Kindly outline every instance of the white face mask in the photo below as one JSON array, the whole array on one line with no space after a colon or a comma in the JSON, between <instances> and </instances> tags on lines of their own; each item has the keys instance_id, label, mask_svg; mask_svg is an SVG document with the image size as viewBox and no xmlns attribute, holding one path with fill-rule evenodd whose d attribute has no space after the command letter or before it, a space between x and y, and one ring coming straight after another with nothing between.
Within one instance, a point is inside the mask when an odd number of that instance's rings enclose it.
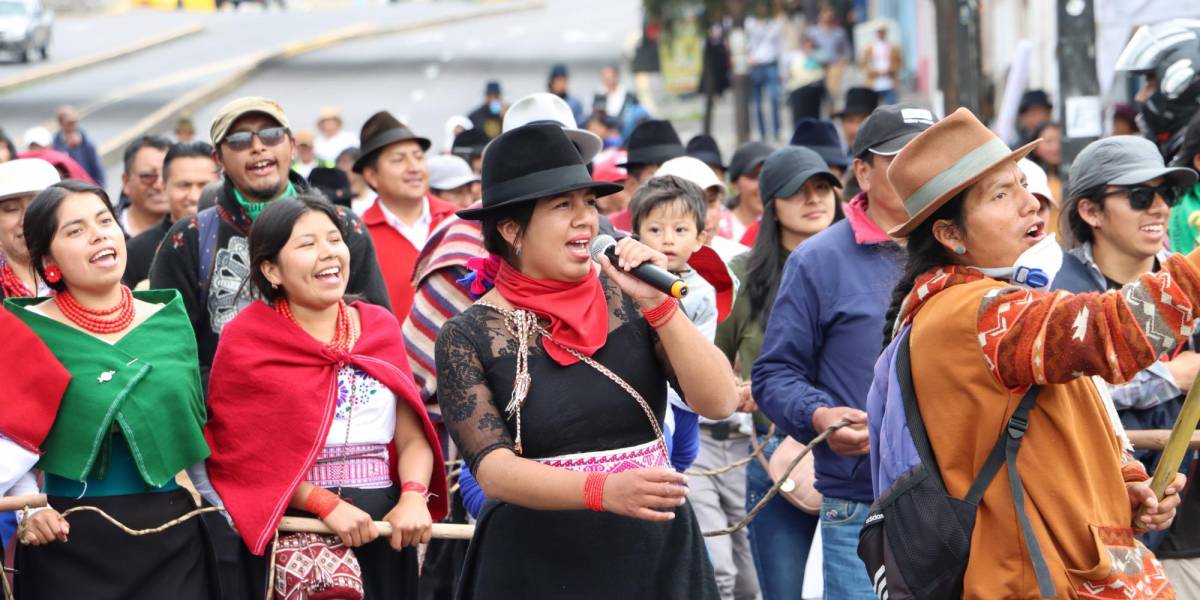
<instances>
[{"instance_id":1,"label":"white face mask","mask_svg":"<svg viewBox=\"0 0 1200 600\"><path fill-rule=\"evenodd\" d=\"M1050 233L1042 240L1022 253L1016 260L1012 267L998 268L975 268L991 278L1009 279L1012 283L1033 289L1048 290L1052 284L1063 263L1063 253L1054 233Z\"/></svg>"}]
</instances>

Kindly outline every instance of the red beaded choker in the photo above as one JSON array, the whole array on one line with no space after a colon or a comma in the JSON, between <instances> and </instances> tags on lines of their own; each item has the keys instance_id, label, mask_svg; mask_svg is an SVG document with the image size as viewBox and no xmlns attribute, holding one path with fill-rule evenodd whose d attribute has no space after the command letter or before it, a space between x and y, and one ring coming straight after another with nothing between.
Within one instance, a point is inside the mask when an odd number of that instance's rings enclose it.
<instances>
[{"instance_id":1,"label":"red beaded choker","mask_svg":"<svg viewBox=\"0 0 1200 600\"><path fill-rule=\"evenodd\" d=\"M68 290L64 290L54 295L54 300L60 311L74 324L87 331L98 334L111 334L125 330L132 324L135 312L132 294L129 288L121 285L121 300L117 305L109 309L95 310L87 308L81 305Z\"/></svg>"},{"instance_id":2,"label":"red beaded choker","mask_svg":"<svg viewBox=\"0 0 1200 600\"><path fill-rule=\"evenodd\" d=\"M0 269L0 289L2 287L3 297L32 297L34 295L25 285L17 275L10 264L5 263L2 269Z\"/></svg>"},{"instance_id":3,"label":"red beaded choker","mask_svg":"<svg viewBox=\"0 0 1200 600\"><path fill-rule=\"evenodd\" d=\"M335 327L335 334L333 340L326 344L327 348L334 351L349 352L353 345L356 336L353 325L348 313L347 305L343 300L339 300L337 316ZM295 317L290 307L290 303L285 299L280 299L274 302L273 307L277 312L302 329Z\"/></svg>"}]
</instances>

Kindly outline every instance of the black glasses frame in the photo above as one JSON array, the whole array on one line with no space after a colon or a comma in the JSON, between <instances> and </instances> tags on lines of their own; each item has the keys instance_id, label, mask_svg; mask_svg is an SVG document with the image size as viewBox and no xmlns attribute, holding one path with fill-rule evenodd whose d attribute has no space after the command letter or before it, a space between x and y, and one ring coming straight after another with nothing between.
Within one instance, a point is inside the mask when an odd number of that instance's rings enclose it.
<instances>
[{"instance_id":1,"label":"black glasses frame","mask_svg":"<svg viewBox=\"0 0 1200 600\"><path fill-rule=\"evenodd\" d=\"M1116 195L1126 195L1131 208L1135 210L1146 210L1152 206L1156 196L1161 197L1168 207L1173 207L1179 199L1180 191L1178 187L1168 184L1158 186L1140 185L1122 187L1118 189L1102 192L1100 198Z\"/></svg>"},{"instance_id":2,"label":"black glasses frame","mask_svg":"<svg viewBox=\"0 0 1200 600\"><path fill-rule=\"evenodd\" d=\"M277 146L287 138L291 131L285 127L280 126L267 128L257 131L241 131L227 134L222 142L232 150L241 151L249 149L255 136L265 145L263 146L272 147Z\"/></svg>"}]
</instances>

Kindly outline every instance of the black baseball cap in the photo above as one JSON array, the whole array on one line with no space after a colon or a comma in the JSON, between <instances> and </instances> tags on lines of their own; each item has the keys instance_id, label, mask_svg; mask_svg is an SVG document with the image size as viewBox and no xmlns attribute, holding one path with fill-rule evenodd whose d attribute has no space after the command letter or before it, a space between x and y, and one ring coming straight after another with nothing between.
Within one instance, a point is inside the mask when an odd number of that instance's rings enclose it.
<instances>
[{"instance_id":1,"label":"black baseball cap","mask_svg":"<svg viewBox=\"0 0 1200 600\"><path fill-rule=\"evenodd\" d=\"M913 105L899 104L880 106L873 110L858 130L853 149L853 156L860 159L869 151L875 154L886 156L895 155L910 141L920 133L934 124L936 119L930 110Z\"/></svg>"},{"instance_id":2,"label":"black baseball cap","mask_svg":"<svg viewBox=\"0 0 1200 600\"><path fill-rule=\"evenodd\" d=\"M761 141L750 141L737 148L731 159L727 172L730 181L735 181L743 175L750 175L752 171L764 162L769 155L776 149L772 146Z\"/></svg>"}]
</instances>

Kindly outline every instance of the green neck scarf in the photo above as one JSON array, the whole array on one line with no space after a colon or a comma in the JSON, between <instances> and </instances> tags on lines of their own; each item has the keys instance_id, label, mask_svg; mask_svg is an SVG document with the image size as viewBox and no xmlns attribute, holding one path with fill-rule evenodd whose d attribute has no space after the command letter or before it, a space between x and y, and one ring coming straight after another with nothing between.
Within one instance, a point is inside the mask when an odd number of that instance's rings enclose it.
<instances>
[{"instance_id":1,"label":"green neck scarf","mask_svg":"<svg viewBox=\"0 0 1200 600\"><path fill-rule=\"evenodd\" d=\"M235 187L233 189L236 200L248 218L252 221L256 220L261 213L269 203L271 201L251 201L245 198L243 194ZM274 199L295 197L297 193L295 186L290 180L284 192Z\"/></svg>"},{"instance_id":2,"label":"green neck scarf","mask_svg":"<svg viewBox=\"0 0 1200 600\"><path fill-rule=\"evenodd\" d=\"M206 417L193 332L180 295L176 290L134 291L134 297L163 307L113 345L26 308L45 299L26 298L6 300L5 307L28 325L43 341L71 376L53 425L41 448L43 452L37 466L45 472L75 481L107 478L112 449L114 424L119 427L130 448L138 472L148 485L158 488L170 482L178 472L206 458L210 454L202 432Z\"/></svg>"}]
</instances>

